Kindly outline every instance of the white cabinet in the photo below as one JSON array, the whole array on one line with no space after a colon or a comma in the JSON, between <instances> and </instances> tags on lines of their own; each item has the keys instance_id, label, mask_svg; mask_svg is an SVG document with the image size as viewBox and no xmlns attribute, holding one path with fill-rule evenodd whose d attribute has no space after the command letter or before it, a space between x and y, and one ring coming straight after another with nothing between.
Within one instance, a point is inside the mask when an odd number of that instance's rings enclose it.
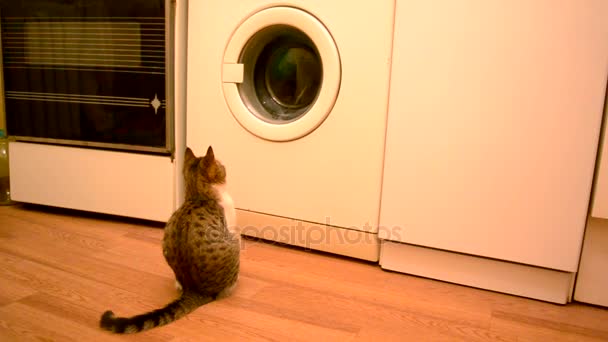
<instances>
[{"instance_id":1,"label":"white cabinet","mask_svg":"<svg viewBox=\"0 0 608 342\"><path fill-rule=\"evenodd\" d=\"M397 2L390 99L380 222L380 238L393 241L389 249L400 247L395 242L437 251L497 259L564 272L576 272L585 225L602 115L608 64L608 2L604 1L453 1L438 2L418 0ZM400 254L383 252L381 264L400 271L483 287L479 282L469 282L419 267L415 269L386 258ZM542 296L542 289L552 284L538 283L541 295L525 292L527 277L522 275L520 283L509 286L523 290L500 290L552 301L563 301ZM569 276L559 288L570 288ZM493 277L500 277L502 273L487 271ZM464 265L460 270L466 274L471 269Z\"/></svg>"}]
</instances>

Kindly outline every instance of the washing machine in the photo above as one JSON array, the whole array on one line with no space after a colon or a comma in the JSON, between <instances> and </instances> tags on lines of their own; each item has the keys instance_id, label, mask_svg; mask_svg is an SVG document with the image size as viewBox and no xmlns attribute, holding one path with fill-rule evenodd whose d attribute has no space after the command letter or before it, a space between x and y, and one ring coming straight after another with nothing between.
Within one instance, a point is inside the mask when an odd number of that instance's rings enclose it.
<instances>
[{"instance_id":1,"label":"washing machine","mask_svg":"<svg viewBox=\"0 0 608 342\"><path fill-rule=\"evenodd\" d=\"M235 202L238 226L242 234L323 251L374 261L378 259L379 243L377 238L392 45L394 1L260 0L209 0L189 2L188 17L187 110L187 145L200 154L211 144L217 156L227 167L227 187Z\"/></svg>"}]
</instances>

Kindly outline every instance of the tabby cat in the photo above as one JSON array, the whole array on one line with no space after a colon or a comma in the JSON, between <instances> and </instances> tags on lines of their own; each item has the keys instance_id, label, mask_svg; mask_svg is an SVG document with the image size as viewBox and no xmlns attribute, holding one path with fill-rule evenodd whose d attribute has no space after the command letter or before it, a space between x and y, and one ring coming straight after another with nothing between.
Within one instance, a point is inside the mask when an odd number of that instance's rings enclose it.
<instances>
[{"instance_id":1,"label":"tabby cat","mask_svg":"<svg viewBox=\"0 0 608 342\"><path fill-rule=\"evenodd\" d=\"M229 294L236 284L239 270L240 236L235 230L235 210L231 199L225 190L226 172L224 166L215 158L212 147L209 147L205 156L197 158L188 147L186 151L184 165L185 189L185 202L170 218L165 228L163 242L163 253L167 262L175 273L178 291L181 287L181 296L163 308L129 318L116 317L112 311L106 311L102 316L100 322L101 328L117 333L134 333L170 323L182 317L203 305Z\"/></svg>"}]
</instances>

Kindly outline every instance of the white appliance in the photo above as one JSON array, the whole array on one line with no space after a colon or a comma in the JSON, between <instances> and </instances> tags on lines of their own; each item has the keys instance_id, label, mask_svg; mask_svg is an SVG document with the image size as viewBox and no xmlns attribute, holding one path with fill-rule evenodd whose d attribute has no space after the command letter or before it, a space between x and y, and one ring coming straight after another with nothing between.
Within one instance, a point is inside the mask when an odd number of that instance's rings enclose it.
<instances>
[{"instance_id":1,"label":"white appliance","mask_svg":"<svg viewBox=\"0 0 608 342\"><path fill-rule=\"evenodd\" d=\"M388 126L380 224L389 228L379 231L383 242L380 263L383 268L560 303L570 300L583 238L596 157L608 71L608 1L465 1L436 3L423 0L397 1Z\"/></svg>"},{"instance_id":2,"label":"white appliance","mask_svg":"<svg viewBox=\"0 0 608 342\"><path fill-rule=\"evenodd\" d=\"M214 0L189 2L187 105L187 145L201 154L211 144L219 158L227 166L228 186L238 210L238 221L243 234L369 260L378 260L379 246L377 236L391 53L394 1L343 1L303 0L273 1Z\"/></svg>"},{"instance_id":3,"label":"white appliance","mask_svg":"<svg viewBox=\"0 0 608 342\"><path fill-rule=\"evenodd\" d=\"M9 120L8 134L18 139L9 143L11 196L15 201L55 206L161 221L166 221L183 199L181 167L185 146L185 61L187 9L184 2L169 1L152 3L139 0L97 3L85 11L76 3L54 0L42 0L22 6L4 7L2 13L3 39L13 41L2 48L13 57L5 59L3 70L5 85L12 85L14 89L7 88L6 101L0 100L2 110L7 107L7 119L13 115L13 126ZM166 75L166 103L157 99L129 98L129 92L139 92L143 87L134 87L124 79L140 85L153 82L155 78L141 75ZM164 127L160 147L146 141L126 138L157 135L144 118L156 122L161 121ZM39 33L49 35L47 44L18 44L14 37L30 35L27 40L37 42ZM40 49L58 50L50 61ZM121 124L120 117L126 123L139 116L143 118L132 125ZM162 14L150 11L163 4ZM93 126L84 119L97 118ZM143 115L132 108L147 110ZM150 54L141 52L152 47ZM107 44L90 43L105 40ZM82 26L89 30L73 30Z\"/></svg>"}]
</instances>

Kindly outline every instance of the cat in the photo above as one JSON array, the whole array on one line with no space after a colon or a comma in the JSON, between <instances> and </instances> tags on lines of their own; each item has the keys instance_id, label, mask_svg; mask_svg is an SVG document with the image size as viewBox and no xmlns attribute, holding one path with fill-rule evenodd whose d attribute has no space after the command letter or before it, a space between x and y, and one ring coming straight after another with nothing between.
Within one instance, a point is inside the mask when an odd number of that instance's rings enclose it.
<instances>
[{"instance_id":1,"label":"cat","mask_svg":"<svg viewBox=\"0 0 608 342\"><path fill-rule=\"evenodd\" d=\"M185 182L185 202L172 215L165 227L163 242L163 253L167 262L175 274L177 288L182 292L178 298L164 307L147 313L128 318L114 316L113 312L108 310L101 316L100 327L115 333L134 333L170 323L182 317L203 305L230 294L237 283L240 263L240 235L235 228L235 209L231 198L225 189L226 175L225 167L215 158L211 145L204 157L196 157L189 147L186 150L183 170Z\"/></svg>"}]
</instances>

